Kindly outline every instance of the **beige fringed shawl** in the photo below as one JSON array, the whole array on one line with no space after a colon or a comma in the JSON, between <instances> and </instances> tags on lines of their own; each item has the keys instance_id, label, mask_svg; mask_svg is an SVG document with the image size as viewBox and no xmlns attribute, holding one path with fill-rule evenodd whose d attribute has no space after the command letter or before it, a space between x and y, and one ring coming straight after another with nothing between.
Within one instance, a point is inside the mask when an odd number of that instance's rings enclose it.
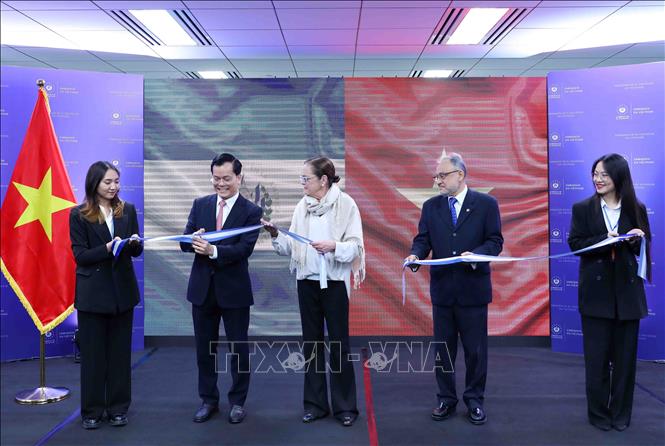
<instances>
[{"instance_id":1,"label":"beige fringed shawl","mask_svg":"<svg viewBox=\"0 0 665 446\"><path fill-rule=\"evenodd\" d=\"M358 288L360 284L365 278L365 256L361 218L357 205L349 195L341 191L334 183L327 193L320 201L312 197L306 196L299 202L294 211L290 231L308 238L308 219L311 213L319 217L331 211L330 221L333 239L337 242L354 242L358 248L358 254L353 261L351 268L354 280L354 289ZM290 268L292 272L298 269L302 269L305 265L306 245L301 243L291 243L291 259Z\"/></svg>"}]
</instances>

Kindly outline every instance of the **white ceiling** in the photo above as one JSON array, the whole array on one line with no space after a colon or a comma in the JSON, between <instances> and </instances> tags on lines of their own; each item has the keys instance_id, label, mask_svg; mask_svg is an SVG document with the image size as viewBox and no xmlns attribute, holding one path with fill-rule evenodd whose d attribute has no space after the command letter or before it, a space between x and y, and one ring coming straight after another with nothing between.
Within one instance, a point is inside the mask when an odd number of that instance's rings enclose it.
<instances>
[{"instance_id":1,"label":"white ceiling","mask_svg":"<svg viewBox=\"0 0 665 446\"><path fill-rule=\"evenodd\" d=\"M2 1L1 6L2 31L1 64L8 65L142 74L147 78L186 78L186 73L207 70L235 72L241 77L405 77L421 70L436 69L464 70L462 77L509 76L542 76L553 70L642 63L665 60L665 1L350 1L184 1ZM513 29L492 45L434 45L429 43L448 10L463 7L527 7L527 12ZM151 46L138 39L123 26L110 10L151 9L186 10L213 42L212 46L175 47ZM143 55L4 44L48 32L49 41L64 48L78 48L73 42L95 39L112 43L124 42ZM652 18L641 26L654 27L652 35L660 36L656 42L630 42L631 30L617 29L615 44L599 47L593 40L593 32L604 29L612 34L613 28L622 18L636 16ZM590 48L571 49L585 45L595 45Z\"/></svg>"}]
</instances>

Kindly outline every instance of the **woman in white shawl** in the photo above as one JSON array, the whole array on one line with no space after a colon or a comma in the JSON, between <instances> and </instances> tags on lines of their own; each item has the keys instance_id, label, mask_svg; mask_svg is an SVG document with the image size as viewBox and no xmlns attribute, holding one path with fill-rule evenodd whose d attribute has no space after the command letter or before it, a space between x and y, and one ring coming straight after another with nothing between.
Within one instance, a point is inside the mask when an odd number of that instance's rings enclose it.
<instances>
[{"instance_id":1,"label":"woman in white shawl","mask_svg":"<svg viewBox=\"0 0 665 446\"><path fill-rule=\"evenodd\" d=\"M293 214L290 231L313 241L308 244L300 242L278 231L274 225L264 221L264 227L271 235L274 249L280 255L291 256L291 271L296 271L298 296L304 343L304 355L307 361L304 388L304 415L301 421L308 423L328 415L330 411L328 402L324 348L324 325L327 329L330 346L330 384L333 415L345 426L352 426L358 415L356 399L356 387L353 365L349 358L349 315L350 277L353 272L355 288L364 278L364 250L361 218L357 205L351 197L340 190L336 184L340 179L330 158L317 157L308 160L304 163L300 179L304 193Z\"/></svg>"}]
</instances>

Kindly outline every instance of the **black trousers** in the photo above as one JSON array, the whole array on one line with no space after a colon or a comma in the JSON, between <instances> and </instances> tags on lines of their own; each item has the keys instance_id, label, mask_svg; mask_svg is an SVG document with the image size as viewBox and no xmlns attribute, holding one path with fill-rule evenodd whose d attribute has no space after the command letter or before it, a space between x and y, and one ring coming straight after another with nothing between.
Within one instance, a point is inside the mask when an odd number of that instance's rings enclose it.
<instances>
[{"instance_id":1,"label":"black trousers","mask_svg":"<svg viewBox=\"0 0 665 446\"><path fill-rule=\"evenodd\" d=\"M581 318L582 322L588 412L589 422L602 428L609 428L613 426L626 426L630 424L636 373L636 362L639 327L639 320L623 320L588 317L583 315Z\"/></svg>"},{"instance_id":2,"label":"black trousers","mask_svg":"<svg viewBox=\"0 0 665 446\"><path fill-rule=\"evenodd\" d=\"M347 292L344 282L328 280L328 289L321 289L318 281L308 280L299 280L297 286L304 345L303 353L306 361L312 359L306 366L304 389L304 409L318 416L322 416L329 413L324 340L324 321L328 331L329 347L330 390L333 414L337 417L358 415L356 396L356 386L353 364L347 356L350 352L349 337L349 304Z\"/></svg>"},{"instance_id":3,"label":"black trousers","mask_svg":"<svg viewBox=\"0 0 665 446\"><path fill-rule=\"evenodd\" d=\"M110 415L127 413L131 400L131 345L133 314L133 309L116 315L78 311L79 342L81 354L81 417L86 418L101 418L105 412Z\"/></svg>"},{"instance_id":4,"label":"black trousers","mask_svg":"<svg viewBox=\"0 0 665 446\"><path fill-rule=\"evenodd\" d=\"M466 374L463 400L469 409L483 407L487 372L487 326L488 310L487 305L475 306L441 306L433 305L433 317L434 339L437 343L438 358L435 364L435 374L439 389L438 396L439 402L443 402L450 406L454 407L458 401L456 390L454 367L457 354L458 334L461 339L465 357Z\"/></svg>"},{"instance_id":5,"label":"black trousers","mask_svg":"<svg viewBox=\"0 0 665 446\"><path fill-rule=\"evenodd\" d=\"M207 296L202 306L192 305L192 312L195 337L198 372L198 389L200 398L207 404L218 405L219 401L219 391L217 385L217 375L219 371L224 369L227 363L225 354L217 361L217 348L219 341L219 321L223 320L225 332L228 341L227 345L230 353L230 362L229 366L232 377L232 385L228 393L229 404L243 406L248 393L250 378L250 368L248 338L248 331L250 316L250 307L232 308L223 308L218 305L214 290L214 285L212 281Z\"/></svg>"}]
</instances>

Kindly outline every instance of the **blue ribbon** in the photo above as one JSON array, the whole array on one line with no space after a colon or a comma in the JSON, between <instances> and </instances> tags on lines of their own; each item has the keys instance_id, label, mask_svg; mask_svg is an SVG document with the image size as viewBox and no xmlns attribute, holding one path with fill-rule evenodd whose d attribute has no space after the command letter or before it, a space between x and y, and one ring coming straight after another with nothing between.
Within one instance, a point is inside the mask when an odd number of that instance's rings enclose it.
<instances>
[{"instance_id":1,"label":"blue ribbon","mask_svg":"<svg viewBox=\"0 0 665 446\"><path fill-rule=\"evenodd\" d=\"M465 256L458 256L439 259L408 261L404 261L402 269L402 281L403 305L405 305L406 299L406 280L405 276L406 268L410 265L424 265L433 266L448 265L460 263L501 262L511 262L516 261L553 259L580 254L631 239L635 235L620 235L616 237L610 237L600 242L585 248L578 250L550 256L516 257L483 255L479 254L473 254ZM637 275L647 281L646 241L644 237L642 237L638 262Z\"/></svg>"},{"instance_id":2,"label":"blue ribbon","mask_svg":"<svg viewBox=\"0 0 665 446\"><path fill-rule=\"evenodd\" d=\"M117 258L126 244L131 240L136 240L144 242L165 241L167 240L188 243L192 243L194 237L199 237L209 242L214 242L257 230L262 228L264 225L253 225L253 226L229 229L225 229L217 231L198 234L195 233L191 234L154 237L137 237L124 239L115 241L112 245L112 251L115 258Z\"/></svg>"}]
</instances>

